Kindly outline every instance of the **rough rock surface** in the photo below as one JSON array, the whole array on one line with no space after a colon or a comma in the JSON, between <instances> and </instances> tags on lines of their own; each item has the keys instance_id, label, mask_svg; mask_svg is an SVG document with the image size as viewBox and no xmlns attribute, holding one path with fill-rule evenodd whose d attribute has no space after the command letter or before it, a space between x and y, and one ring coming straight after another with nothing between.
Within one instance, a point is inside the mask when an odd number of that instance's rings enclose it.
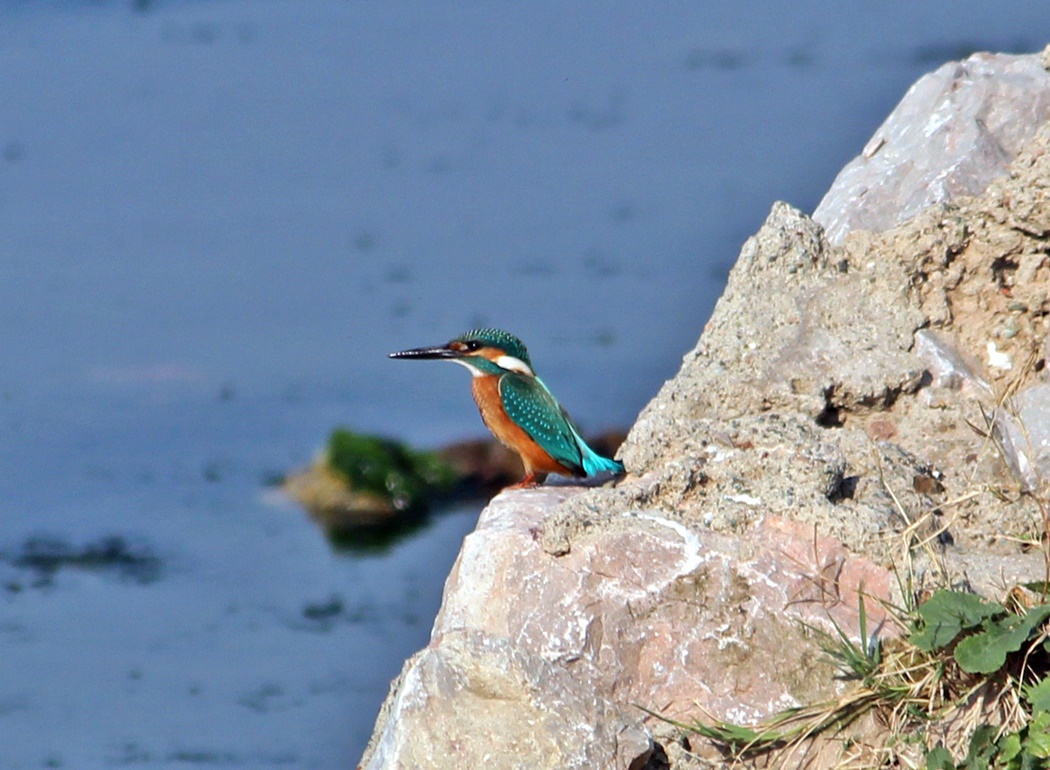
<instances>
[{"instance_id":1,"label":"rough rock surface","mask_svg":"<svg viewBox=\"0 0 1050 770\"><path fill-rule=\"evenodd\" d=\"M894 598L895 570L911 570L919 584L945 581L996 596L1016 581L1042 578L1045 564L1037 542L1044 525L1050 407L1043 383L1050 298L1050 126L1044 126L981 196L938 203L885 233L853 231L839 247L829 244L821 225L785 204L776 204L763 228L747 242L698 344L641 415L620 452L631 475L616 487L583 490L560 487L498 495L466 541L448 584L431 643L408 667L383 714L363 765L370 769L472 767L709 768L710 752L696 736L688 745L634 705L684 719L751 721L791 705L833 696L840 685L821 661L812 628L839 628L859 639L858 595L868 596L869 633L893 634L892 621L878 614L876 598ZM833 765L836 757L819 753L814 767Z\"/></svg>"},{"instance_id":2,"label":"rough rock surface","mask_svg":"<svg viewBox=\"0 0 1050 770\"><path fill-rule=\"evenodd\" d=\"M401 767L451 766L502 769L529 767L540 757L555 767L578 770L600 767L639 767L633 760L647 757L652 745L648 733L611 701L599 697L575 679L566 667L532 652L509 638L469 631L447 634L440 645L432 645L415 658L403 677L392 708L398 717L388 722L370 765L383 766L388 760Z\"/></svg>"},{"instance_id":3,"label":"rough rock surface","mask_svg":"<svg viewBox=\"0 0 1050 770\"><path fill-rule=\"evenodd\" d=\"M951 62L918 80L865 147L864 151L841 171L812 217L824 226L829 242L840 244L848 232L859 229L882 231L903 222L929 206L964 195L982 194L991 180L1002 175L1023 146L1050 117L1050 76L1037 56L979 53L962 62Z\"/></svg>"},{"instance_id":4,"label":"rough rock surface","mask_svg":"<svg viewBox=\"0 0 1050 770\"><path fill-rule=\"evenodd\" d=\"M768 655L770 649L810 646L808 625L857 626L858 588L877 595L888 595L891 574L802 524L770 516L745 539L687 527L656 513L626 512L618 526L606 524L576 537L571 552L555 557L543 551L540 532L552 509L583 491L563 486L498 495L483 513L476 530L467 537L450 578L429 647L411 662L375 740L368 768L445 766L601 768L642 768L654 750L638 704L656 708L670 717L690 718L697 705L745 721L814 699L834 672L819 658ZM895 631L879 607L870 608L870 627L891 634ZM709 683L724 683L731 671L731 687L715 689ZM465 739L480 733L492 743Z\"/></svg>"}]
</instances>

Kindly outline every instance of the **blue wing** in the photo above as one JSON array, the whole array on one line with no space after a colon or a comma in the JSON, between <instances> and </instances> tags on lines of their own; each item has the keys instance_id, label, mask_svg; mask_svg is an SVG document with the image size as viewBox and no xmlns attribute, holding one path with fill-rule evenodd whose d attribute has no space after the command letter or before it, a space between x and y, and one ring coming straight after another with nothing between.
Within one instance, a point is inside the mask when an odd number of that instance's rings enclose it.
<instances>
[{"instance_id":1,"label":"blue wing","mask_svg":"<svg viewBox=\"0 0 1050 770\"><path fill-rule=\"evenodd\" d=\"M586 444L564 409L539 379L514 373L501 375L499 383L499 392L508 417L534 439L539 446L556 460L575 473L589 476L603 471L622 473L624 469L620 462L599 456Z\"/></svg>"},{"instance_id":2,"label":"blue wing","mask_svg":"<svg viewBox=\"0 0 1050 770\"><path fill-rule=\"evenodd\" d=\"M499 392L508 417L526 432L545 451L561 464L576 473L583 474L582 454L575 437L575 431L564 410L548 390L534 378L514 373L501 375L499 383Z\"/></svg>"}]
</instances>

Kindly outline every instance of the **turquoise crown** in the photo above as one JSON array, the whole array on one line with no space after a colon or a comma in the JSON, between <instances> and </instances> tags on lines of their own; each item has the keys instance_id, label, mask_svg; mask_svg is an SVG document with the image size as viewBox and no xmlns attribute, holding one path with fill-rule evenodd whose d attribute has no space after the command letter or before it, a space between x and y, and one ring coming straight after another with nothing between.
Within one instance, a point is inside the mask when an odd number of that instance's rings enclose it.
<instances>
[{"instance_id":1,"label":"turquoise crown","mask_svg":"<svg viewBox=\"0 0 1050 770\"><path fill-rule=\"evenodd\" d=\"M452 341L468 342L477 341L484 345L501 349L511 356L520 360L532 369L527 349L521 340L505 331L493 328L471 330L457 337Z\"/></svg>"}]
</instances>

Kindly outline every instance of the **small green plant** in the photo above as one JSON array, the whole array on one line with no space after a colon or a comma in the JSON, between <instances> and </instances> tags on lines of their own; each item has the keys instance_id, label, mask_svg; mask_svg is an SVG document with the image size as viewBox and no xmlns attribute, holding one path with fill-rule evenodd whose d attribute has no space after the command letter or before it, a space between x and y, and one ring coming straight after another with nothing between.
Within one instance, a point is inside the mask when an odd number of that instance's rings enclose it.
<instances>
[{"instance_id":1,"label":"small green plant","mask_svg":"<svg viewBox=\"0 0 1050 770\"><path fill-rule=\"evenodd\" d=\"M760 725L749 727L726 722L673 724L706 737L739 761L794 746L820 735L836 735L864 714L874 713L893 735L915 737L922 748L918 758L928 770L1033 770L1050 767L1050 643L1044 628L1050 616L1050 604L1038 603L1027 606L1016 599L1005 605L962 591L941 590L910 610L897 609L897 620L909 634L883 644L868 638L863 597L859 609L861 643L853 640L835 624L833 633L811 628L820 638L825 655L854 686L837 699L777 713ZM936 746L929 747L935 736L943 736Z\"/></svg>"},{"instance_id":2,"label":"small green plant","mask_svg":"<svg viewBox=\"0 0 1050 770\"><path fill-rule=\"evenodd\" d=\"M947 647L952 642L963 632L978 627L988 618L1004 613L1006 609L1003 605L986 601L974 594L955 591L943 590L937 592L916 609L918 623L912 624L915 628L909 640L919 649L930 652Z\"/></svg>"},{"instance_id":3,"label":"small green plant","mask_svg":"<svg viewBox=\"0 0 1050 770\"><path fill-rule=\"evenodd\" d=\"M992 674L1004 668L1008 656L1024 648L1027 654L1031 652L1031 642L1041 641L1046 637L1038 631L1050 616L1050 604L1040 604L1026 610L1010 611L1000 603L987 602L972 594L946 590L940 590L918 608L921 628L913 633L910 642L920 649L929 652L949 649L962 671L973 674Z\"/></svg>"},{"instance_id":4,"label":"small green plant","mask_svg":"<svg viewBox=\"0 0 1050 770\"><path fill-rule=\"evenodd\" d=\"M1047 767L1050 759L1050 712L1040 710L1034 712L1029 723L1016 731L1007 733L997 738L998 729L993 725L983 724L973 732L966 757L956 764L951 752L941 744L925 753L925 770L1041 770Z\"/></svg>"},{"instance_id":5,"label":"small green plant","mask_svg":"<svg viewBox=\"0 0 1050 770\"><path fill-rule=\"evenodd\" d=\"M1001 603L986 601L971 594L942 589L917 608L918 620L909 641L918 648L933 655L947 655L963 673L978 676L968 695L983 689L995 693L1000 702L1008 705L1001 725L981 724L972 732L966 757L958 765L949 750L941 744L926 753L926 770L1025 770L1046 767L1050 754L1050 680L1047 668L1049 645L1043 627L1050 616L1050 605L1019 606L1009 609Z\"/></svg>"}]
</instances>

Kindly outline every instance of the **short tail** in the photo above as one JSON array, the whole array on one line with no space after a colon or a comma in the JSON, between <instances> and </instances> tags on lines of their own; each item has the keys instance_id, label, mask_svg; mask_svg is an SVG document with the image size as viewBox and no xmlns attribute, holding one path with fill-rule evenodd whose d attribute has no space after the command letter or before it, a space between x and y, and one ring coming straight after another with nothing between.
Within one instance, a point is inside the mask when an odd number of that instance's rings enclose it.
<instances>
[{"instance_id":1,"label":"short tail","mask_svg":"<svg viewBox=\"0 0 1050 770\"><path fill-rule=\"evenodd\" d=\"M582 464L585 472L588 477L596 475L605 472L616 474L622 474L626 471L623 463L617 460L604 457L598 454L585 444L581 442Z\"/></svg>"}]
</instances>

